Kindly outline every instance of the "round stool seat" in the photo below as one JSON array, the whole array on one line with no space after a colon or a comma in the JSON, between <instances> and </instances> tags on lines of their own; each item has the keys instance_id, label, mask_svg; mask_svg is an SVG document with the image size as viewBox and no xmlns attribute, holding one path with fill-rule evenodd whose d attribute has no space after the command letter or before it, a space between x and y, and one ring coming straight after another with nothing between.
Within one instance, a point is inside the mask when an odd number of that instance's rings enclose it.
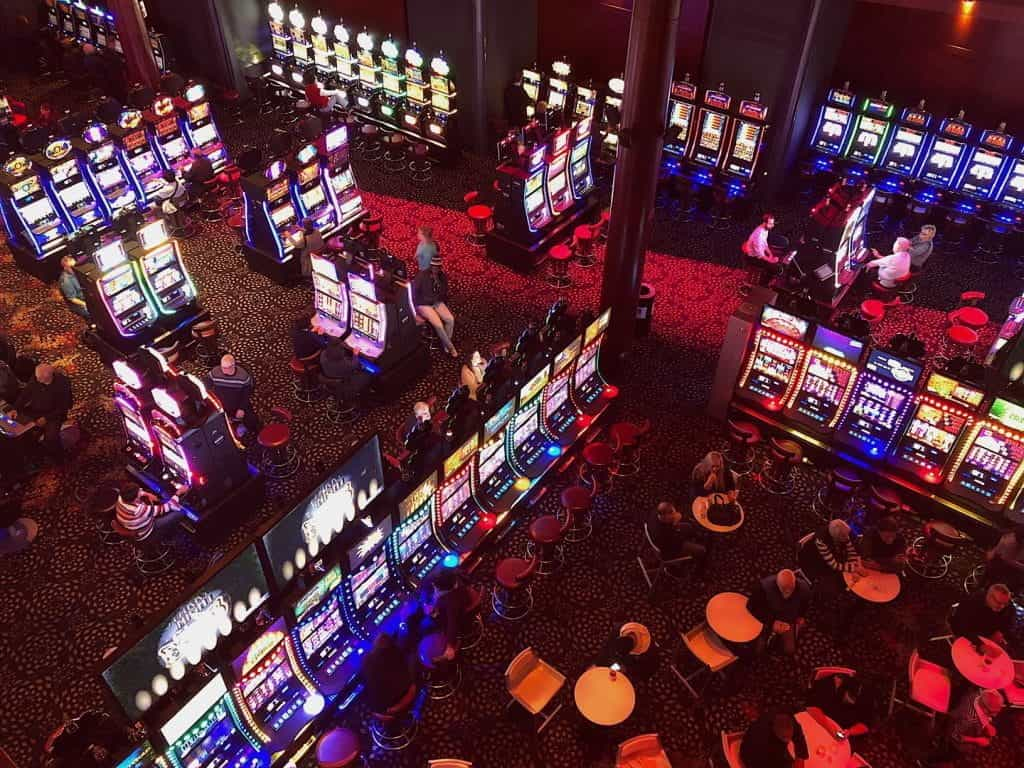
<instances>
[{"instance_id":1,"label":"round stool seat","mask_svg":"<svg viewBox=\"0 0 1024 768\"><path fill-rule=\"evenodd\" d=\"M226 168L223 171L220 175L226 178L225 183L232 183L240 181L242 175L240 170L236 165L231 165Z\"/></svg>"},{"instance_id":2,"label":"round stool seat","mask_svg":"<svg viewBox=\"0 0 1024 768\"><path fill-rule=\"evenodd\" d=\"M534 520L531 524L529 530L529 537L534 541L542 545L546 545L558 543L562 537L561 523L554 516L548 515L544 515Z\"/></svg>"},{"instance_id":3,"label":"round stool seat","mask_svg":"<svg viewBox=\"0 0 1024 768\"><path fill-rule=\"evenodd\" d=\"M495 572L495 579L499 586L507 590L513 590L519 588L523 582L518 578L530 567L530 561L520 558L506 558L497 564Z\"/></svg>"},{"instance_id":4,"label":"round stool seat","mask_svg":"<svg viewBox=\"0 0 1024 768\"><path fill-rule=\"evenodd\" d=\"M492 209L489 206L481 204L475 204L468 207L467 214L470 219L476 221L487 221L492 217L493 213Z\"/></svg>"},{"instance_id":5,"label":"round stool seat","mask_svg":"<svg viewBox=\"0 0 1024 768\"><path fill-rule=\"evenodd\" d=\"M853 487L859 486L863 481L859 474L851 468L846 466L840 466L833 469L832 473L836 480L846 486Z\"/></svg>"},{"instance_id":6,"label":"round stool seat","mask_svg":"<svg viewBox=\"0 0 1024 768\"><path fill-rule=\"evenodd\" d=\"M595 238L595 233L592 227L588 225L581 225L574 228L574 240L581 242L592 242Z\"/></svg>"},{"instance_id":7,"label":"round stool seat","mask_svg":"<svg viewBox=\"0 0 1024 768\"><path fill-rule=\"evenodd\" d=\"M415 143L412 150L414 156L421 159L426 157L429 152L429 147L425 144L419 143Z\"/></svg>"},{"instance_id":8,"label":"round stool seat","mask_svg":"<svg viewBox=\"0 0 1024 768\"><path fill-rule=\"evenodd\" d=\"M572 511L584 511L590 508L592 503L592 496L588 490L579 486L570 486L562 491L560 498L563 508Z\"/></svg>"},{"instance_id":9,"label":"round stool seat","mask_svg":"<svg viewBox=\"0 0 1024 768\"><path fill-rule=\"evenodd\" d=\"M952 325L946 331L946 335L948 340L956 344L970 346L978 343L979 339L978 333L973 329L963 325Z\"/></svg>"},{"instance_id":10,"label":"round stool seat","mask_svg":"<svg viewBox=\"0 0 1024 768\"><path fill-rule=\"evenodd\" d=\"M983 310L974 306L967 306L961 308L953 313L953 318L955 323L961 325L977 330L984 328L989 323L989 315Z\"/></svg>"},{"instance_id":11,"label":"round stool seat","mask_svg":"<svg viewBox=\"0 0 1024 768\"><path fill-rule=\"evenodd\" d=\"M338 253L344 251L345 247L344 239L339 236L335 236L328 239L327 246L330 251Z\"/></svg>"},{"instance_id":12,"label":"round stool seat","mask_svg":"<svg viewBox=\"0 0 1024 768\"><path fill-rule=\"evenodd\" d=\"M287 424L279 423L274 423L266 425L262 428L258 435L257 442L264 448L271 449L283 447L289 443L290 439L290 428Z\"/></svg>"},{"instance_id":13,"label":"round stool seat","mask_svg":"<svg viewBox=\"0 0 1024 768\"><path fill-rule=\"evenodd\" d=\"M320 768L348 768L360 757L361 746L357 733L347 728L336 727L329 730L320 737L316 746L316 758Z\"/></svg>"},{"instance_id":14,"label":"round stool seat","mask_svg":"<svg viewBox=\"0 0 1024 768\"><path fill-rule=\"evenodd\" d=\"M799 463L802 458L802 450L799 444L789 439L771 438L772 451L788 462L794 464Z\"/></svg>"},{"instance_id":15,"label":"round stool seat","mask_svg":"<svg viewBox=\"0 0 1024 768\"><path fill-rule=\"evenodd\" d=\"M880 321L884 318L885 312L885 306L882 301L875 299L869 299L862 302L860 306L860 310L862 317L870 322Z\"/></svg>"},{"instance_id":16,"label":"round stool seat","mask_svg":"<svg viewBox=\"0 0 1024 768\"><path fill-rule=\"evenodd\" d=\"M435 632L424 637L420 642L418 646L418 655L420 662L425 669L433 669L437 667L439 663L444 662L443 656L447 646L447 640L445 634L441 632Z\"/></svg>"},{"instance_id":17,"label":"round stool seat","mask_svg":"<svg viewBox=\"0 0 1024 768\"><path fill-rule=\"evenodd\" d=\"M463 201L466 206L470 206L474 205L479 197L479 192L474 190L467 193L463 196Z\"/></svg>"},{"instance_id":18,"label":"round stool seat","mask_svg":"<svg viewBox=\"0 0 1024 768\"><path fill-rule=\"evenodd\" d=\"M378 133L378 127L372 124L364 124L361 128L361 132L364 137L376 137Z\"/></svg>"},{"instance_id":19,"label":"round stool seat","mask_svg":"<svg viewBox=\"0 0 1024 768\"><path fill-rule=\"evenodd\" d=\"M394 133L389 136L387 140L389 144L394 145L400 145L405 143L405 136L400 133Z\"/></svg>"},{"instance_id":20,"label":"round stool seat","mask_svg":"<svg viewBox=\"0 0 1024 768\"><path fill-rule=\"evenodd\" d=\"M984 300L986 298L986 294L981 291L975 291L966 291L961 294L959 298L961 304L974 306L977 302Z\"/></svg>"},{"instance_id":21,"label":"round stool seat","mask_svg":"<svg viewBox=\"0 0 1024 768\"><path fill-rule=\"evenodd\" d=\"M550 249L549 254L552 259L556 261L569 261L572 257L572 250L568 245L562 244L557 244Z\"/></svg>"},{"instance_id":22,"label":"round stool seat","mask_svg":"<svg viewBox=\"0 0 1024 768\"><path fill-rule=\"evenodd\" d=\"M301 360L301 359L293 357L289 362L289 366L292 372L296 374L303 374L307 372L311 366Z\"/></svg>"},{"instance_id":23,"label":"round stool seat","mask_svg":"<svg viewBox=\"0 0 1024 768\"><path fill-rule=\"evenodd\" d=\"M611 466L614 456L612 449L607 443L599 442L593 442L586 447L583 452L583 457L587 464L593 467L601 468Z\"/></svg>"},{"instance_id":24,"label":"round stool seat","mask_svg":"<svg viewBox=\"0 0 1024 768\"><path fill-rule=\"evenodd\" d=\"M899 508L902 503L898 494L893 490L884 486L873 486L871 490L873 499L877 500L879 504L886 508Z\"/></svg>"},{"instance_id":25,"label":"round stool seat","mask_svg":"<svg viewBox=\"0 0 1024 768\"><path fill-rule=\"evenodd\" d=\"M732 437L738 441L751 445L761 442L762 436L760 428L754 423L746 421L730 420L728 426Z\"/></svg>"},{"instance_id":26,"label":"round stool seat","mask_svg":"<svg viewBox=\"0 0 1024 768\"><path fill-rule=\"evenodd\" d=\"M217 335L218 329L216 321L212 320L200 321L194 324L191 330L193 337L200 338L207 338L211 336Z\"/></svg>"},{"instance_id":27,"label":"round stool seat","mask_svg":"<svg viewBox=\"0 0 1024 768\"><path fill-rule=\"evenodd\" d=\"M625 447L632 447L638 444L641 429L631 422L620 422L615 424L610 428L609 433L614 442L620 446Z\"/></svg>"},{"instance_id":28,"label":"round stool seat","mask_svg":"<svg viewBox=\"0 0 1024 768\"><path fill-rule=\"evenodd\" d=\"M931 520L926 523L924 527L925 534L932 543L946 549L952 549L960 542L961 536L960 532L952 525L943 521L937 520Z\"/></svg>"}]
</instances>

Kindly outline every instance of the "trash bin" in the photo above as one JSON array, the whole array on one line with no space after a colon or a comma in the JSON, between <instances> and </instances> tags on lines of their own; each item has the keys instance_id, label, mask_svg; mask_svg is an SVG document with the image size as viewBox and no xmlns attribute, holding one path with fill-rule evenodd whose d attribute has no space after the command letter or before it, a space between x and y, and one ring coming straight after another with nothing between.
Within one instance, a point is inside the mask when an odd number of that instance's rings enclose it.
<instances>
[{"instance_id":1,"label":"trash bin","mask_svg":"<svg viewBox=\"0 0 1024 768\"><path fill-rule=\"evenodd\" d=\"M652 318L653 306L656 295L656 291L652 285L647 283L642 283L640 288L637 307L636 316L635 333L637 337L646 337L650 331Z\"/></svg>"}]
</instances>

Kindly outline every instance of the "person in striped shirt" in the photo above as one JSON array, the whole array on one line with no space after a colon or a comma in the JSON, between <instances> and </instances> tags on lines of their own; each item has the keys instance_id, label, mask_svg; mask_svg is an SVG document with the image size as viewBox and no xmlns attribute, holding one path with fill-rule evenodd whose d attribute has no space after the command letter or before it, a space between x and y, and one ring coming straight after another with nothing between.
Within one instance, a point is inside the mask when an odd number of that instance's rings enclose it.
<instances>
[{"instance_id":1,"label":"person in striped shirt","mask_svg":"<svg viewBox=\"0 0 1024 768\"><path fill-rule=\"evenodd\" d=\"M835 594L842 592L846 587L843 573L852 573L860 577L867 575L860 556L853 544L849 525L844 520L836 519L817 531L812 539L800 549L800 565L805 573L814 583L817 590Z\"/></svg>"},{"instance_id":2,"label":"person in striped shirt","mask_svg":"<svg viewBox=\"0 0 1024 768\"><path fill-rule=\"evenodd\" d=\"M122 487L116 505L116 521L134 540L141 541L147 538L157 529L163 529L178 522L183 514L180 504L180 489L166 502L160 502L155 496L143 491L137 483L128 483Z\"/></svg>"}]
</instances>

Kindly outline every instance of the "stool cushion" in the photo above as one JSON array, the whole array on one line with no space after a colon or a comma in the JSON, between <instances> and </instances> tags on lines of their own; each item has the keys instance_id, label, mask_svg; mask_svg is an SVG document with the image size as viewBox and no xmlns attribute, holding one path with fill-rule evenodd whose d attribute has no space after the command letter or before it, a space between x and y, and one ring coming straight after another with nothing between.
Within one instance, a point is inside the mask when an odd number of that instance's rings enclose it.
<instances>
[{"instance_id":1,"label":"stool cushion","mask_svg":"<svg viewBox=\"0 0 1024 768\"><path fill-rule=\"evenodd\" d=\"M529 530L529 535L532 540L539 544L545 545L558 543L562 537L561 524L553 515L544 515L534 520L531 524Z\"/></svg>"},{"instance_id":2,"label":"stool cushion","mask_svg":"<svg viewBox=\"0 0 1024 768\"><path fill-rule=\"evenodd\" d=\"M263 427L259 433L258 438L258 442L262 447L270 449L283 447L289 443L290 439L290 428L287 424L277 423L272 423Z\"/></svg>"},{"instance_id":3,"label":"stool cushion","mask_svg":"<svg viewBox=\"0 0 1024 768\"><path fill-rule=\"evenodd\" d=\"M954 323L961 324L976 330L983 328L989 323L989 317L987 313L979 308L974 306L966 306L957 310L951 314Z\"/></svg>"},{"instance_id":4,"label":"stool cushion","mask_svg":"<svg viewBox=\"0 0 1024 768\"><path fill-rule=\"evenodd\" d=\"M418 157L425 157L429 153L429 149L427 145L422 143L418 143L413 145L413 154Z\"/></svg>"},{"instance_id":5,"label":"stool cushion","mask_svg":"<svg viewBox=\"0 0 1024 768\"><path fill-rule=\"evenodd\" d=\"M926 535L937 543L943 544L950 547L954 546L960 542L961 534L958 529L946 522L937 520L932 520L925 523L924 530Z\"/></svg>"},{"instance_id":6,"label":"stool cushion","mask_svg":"<svg viewBox=\"0 0 1024 768\"><path fill-rule=\"evenodd\" d=\"M493 213L492 209L489 206L481 204L474 204L467 209L467 214L470 219L478 221L484 221L488 220L492 217Z\"/></svg>"},{"instance_id":7,"label":"stool cushion","mask_svg":"<svg viewBox=\"0 0 1024 768\"><path fill-rule=\"evenodd\" d=\"M607 443L601 442L593 442L587 446L583 451L583 458L591 467L606 467L612 464L613 458L613 452L611 448Z\"/></svg>"},{"instance_id":8,"label":"stool cushion","mask_svg":"<svg viewBox=\"0 0 1024 768\"><path fill-rule=\"evenodd\" d=\"M738 441L743 442L749 445L761 442L762 437L760 428L752 422L736 420L729 420L728 425L730 432L730 437Z\"/></svg>"},{"instance_id":9,"label":"stool cushion","mask_svg":"<svg viewBox=\"0 0 1024 768\"><path fill-rule=\"evenodd\" d=\"M443 655L447 646L447 640L445 634L441 632L435 632L424 637L420 642L418 646L418 655L420 662L425 668L432 669L436 667L440 661L443 661Z\"/></svg>"},{"instance_id":10,"label":"stool cushion","mask_svg":"<svg viewBox=\"0 0 1024 768\"><path fill-rule=\"evenodd\" d=\"M893 490L884 486L872 486L871 492L873 497L883 505L887 507L899 507L901 504L901 500L898 494Z\"/></svg>"},{"instance_id":11,"label":"stool cushion","mask_svg":"<svg viewBox=\"0 0 1024 768\"><path fill-rule=\"evenodd\" d=\"M296 374L305 374L314 368L316 364L307 363L300 359L293 357L289 362L289 366L292 372Z\"/></svg>"},{"instance_id":12,"label":"stool cushion","mask_svg":"<svg viewBox=\"0 0 1024 768\"><path fill-rule=\"evenodd\" d=\"M584 511L590 508L592 504L592 496L588 490L579 486L570 486L562 491L560 499L563 508L573 511Z\"/></svg>"},{"instance_id":13,"label":"stool cushion","mask_svg":"<svg viewBox=\"0 0 1024 768\"><path fill-rule=\"evenodd\" d=\"M974 290L961 293L959 299L962 304L966 304L983 300L986 298L986 294L981 291L972 291Z\"/></svg>"},{"instance_id":14,"label":"stool cushion","mask_svg":"<svg viewBox=\"0 0 1024 768\"><path fill-rule=\"evenodd\" d=\"M854 470L847 466L839 466L832 470L833 476L839 481L846 485L854 487L861 484L863 481L860 475Z\"/></svg>"},{"instance_id":15,"label":"stool cushion","mask_svg":"<svg viewBox=\"0 0 1024 768\"><path fill-rule=\"evenodd\" d=\"M572 252L570 247L564 244L557 244L550 249L549 254L551 258L557 261L569 261L572 257Z\"/></svg>"},{"instance_id":16,"label":"stool cushion","mask_svg":"<svg viewBox=\"0 0 1024 768\"><path fill-rule=\"evenodd\" d=\"M861 303L860 308L860 312L862 317L870 322L878 321L884 318L885 312L885 307L884 303L876 299L869 299Z\"/></svg>"},{"instance_id":17,"label":"stool cushion","mask_svg":"<svg viewBox=\"0 0 1024 768\"><path fill-rule=\"evenodd\" d=\"M946 330L946 335L948 340L956 344L965 345L973 345L977 343L979 339L977 332L969 327L961 325L953 325Z\"/></svg>"},{"instance_id":18,"label":"stool cushion","mask_svg":"<svg viewBox=\"0 0 1024 768\"><path fill-rule=\"evenodd\" d=\"M630 447L636 445L640 434L640 430L636 425L631 422L620 422L611 426L609 433L615 443L623 447Z\"/></svg>"},{"instance_id":19,"label":"stool cushion","mask_svg":"<svg viewBox=\"0 0 1024 768\"><path fill-rule=\"evenodd\" d=\"M506 558L497 564L495 572L495 578L498 585L507 590L513 590L519 588L523 582L518 577L528 569L530 565L530 561L519 558Z\"/></svg>"},{"instance_id":20,"label":"stool cushion","mask_svg":"<svg viewBox=\"0 0 1024 768\"><path fill-rule=\"evenodd\" d=\"M574 230L574 239L578 241L592 241L595 237L595 233L592 227L587 225L576 226Z\"/></svg>"},{"instance_id":21,"label":"stool cushion","mask_svg":"<svg viewBox=\"0 0 1024 768\"><path fill-rule=\"evenodd\" d=\"M361 746L358 735L352 730L345 728L335 727L323 734L318 741L316 747L316 757L321 768L344 768L351 765L360 756Z\"/></svg>"},{"instance_id":22,"label":"stool cushion","mask_svg":"<svg viewBox=\"0 0 1024 768\"><path fill-rule=\"evenodd\" d=\"M464 204L468 206L474 205L479 197L479 191L470 191L464 195L463 200Z\"/></svg>"},{"instance_id":23,"label":"stool cushion","mask_svg":"<svg viewBox=\"0 0 1024 768\"><path fill-rule=\"evenodd\" d=\"M772 437L771 442L772 450L791 463L797 463L802 456L802 450L799 444L791 440Z\"/></svg>"}]
</instances>

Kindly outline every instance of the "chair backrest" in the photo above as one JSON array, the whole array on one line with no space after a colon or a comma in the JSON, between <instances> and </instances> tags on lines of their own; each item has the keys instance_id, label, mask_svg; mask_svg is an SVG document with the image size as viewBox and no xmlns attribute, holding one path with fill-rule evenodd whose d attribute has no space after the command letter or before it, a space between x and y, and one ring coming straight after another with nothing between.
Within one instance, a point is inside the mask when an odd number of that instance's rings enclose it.
<instances>
[{"instance_id":1,"label":"chair backrest","mask_svg":"<svg viewBox=\"0 0 1024 768\"><path fill-rule=\"evenodd\" d=\"M918 650L915 648L911 653L908 662L908 681L912 682L920 661Z\"/></svg>"},{"instance_id":2,"label":"chair backrest","mask_svg":"<svg viewBox=\"0 0 1024 768\"><path fill-rule=\"evenodd\" d=\"M721 731L721 739L723 755L729 768L745 768L740 757L740 748L744 732L740 731L734 732Z\"/></svg>"},{"instance_id":3,"label":"chair backrest","mask_svg":"<svg viewBox=\"0 0 1024 768\"><path fill-rule=\"evenodd\" d=\"M812 683L820 680L828 676L837 675L849 677L855 677L856 671L850 668L834 666L823 666L815 669L812 674Z\"/></svg>"},{"instance_id":4,"label":"chair backrest","mask_svg":"<svg viewBox=\"0 0 1024 768\"><path fill-rule=\"evenodd\" d=\"M428 761L428 768L472 768L472 764L471 762L458 759L448 758L432 760Z\"/></svg>"},{"instance_id":5,"label":"chair backrest","mask_svg":"<svg viewBox=\"0 0 1024 768\"><path fill-rule=\"evenodd\" d=\"M647 757L656 757L663 749L658 733L651 733L637 736L621 743L618 748L616 759L616 768L626 768L626 761Z\"/></svg>"},{"instance_id":6,"label":"chair backrest","mask_svg":"<svg viewBox=\"0 0 1024 768\"><path fill-rule=\"evenodd\" d=\"M660 561L662 558L661 552L658 546L654 542L651 535L648 524L645 522L643 527L645 538L648 544Z\"/></svg>"},{"instance_id":7,"label":"chair backrest","mask_svg":"<svg viewBox=\"0 0 1024 768\"><path fill-rule=\"evenodd\" d=\"M505 677L507 689L511 692L529 673L533 669L539 664L539 658L532 647L527 647L516 656L510 663L505 672Z\"/></svg>"}]
</instances>

